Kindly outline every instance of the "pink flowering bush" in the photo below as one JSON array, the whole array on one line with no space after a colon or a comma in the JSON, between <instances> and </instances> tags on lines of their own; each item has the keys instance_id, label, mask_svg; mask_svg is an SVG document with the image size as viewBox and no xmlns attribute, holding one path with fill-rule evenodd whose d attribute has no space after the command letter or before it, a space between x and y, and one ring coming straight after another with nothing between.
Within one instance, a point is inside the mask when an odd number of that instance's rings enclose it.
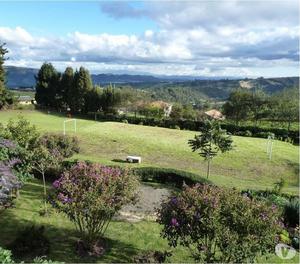
<instances>
[{"instance_id":1,"label":"pink flowering bush","mask_svg":"<svg viewBox=\"0 0 300 264\"><path fill-rule=\"evenodd\" d=\"M80 232L81 236L86 243L94 243L102 237L113 216L120 210L122 206L133 201L136 195L136 189L138 182L134 176L129 174L127 170L118 168L109 167L98 164L90 164L83 162L79 162L64 172L60 178L53 183L55 193L51 201L53 206L60 212L64 212L75 225L76 229Z\"/></svg>"},{"instance_id":2,"label":"pink flowering bush","mask_svg":"<svg viewBox=\"0 0 300 264\"><path fill-rule=\"evenodd\" d=\"M181 193L163 202L158 212L158 221L163 227L161 235L168 240L170 246L176 247L179 244L188 247L197 261L206 262L253 262L256 256L269 252L273 252L275 246L278 242L280 231L282 227L277 208L251 199L246 196L241 196L239 192L231 189L223 189L207 185L197 185L193 187L186 187Z\"/></svg>"}]
</instances>

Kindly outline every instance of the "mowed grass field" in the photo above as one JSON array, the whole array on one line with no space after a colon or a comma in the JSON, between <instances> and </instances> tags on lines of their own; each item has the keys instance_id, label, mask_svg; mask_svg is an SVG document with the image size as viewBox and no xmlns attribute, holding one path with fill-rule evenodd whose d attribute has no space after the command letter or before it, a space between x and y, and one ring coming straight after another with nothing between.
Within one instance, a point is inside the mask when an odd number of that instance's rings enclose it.
<instances>
[{"instance_id":1,"label":"mowed grass field","mask_svg":"<svg viewBox=\"0 0 300 264\"><path fill-rule=\"evenodd\" d=\"M77 131L76 135L79 139L81 152L72 159L89 160L106 164L111 164L125 166L147 166L173 168L192 172L204 177L206 173L206 163L197 153L193 153L187 143L198 132L128 124L113 122L103 122L77 119ZM298 146L275 140L273 144L272 160L268 159L266 152L267 140L259 138L240 137L234 136L234 149L227 153L221 154L213 159L210 179L218 185L243 189L247 188L258 189L273 188L274 183L281 178L285 179L288 184L284 191L298 194L299 174L299 157ZM20 110L0 111L0 122L5 124L10 119L16 119L20 115L26 118L42 132L52 132L63 133L63 121L67 119L64 115L50 114L38 111ZM125 159L127 155L137 155L142 157L142 165L135 165L119 162ZM66 124L68 134L74 135L72 121Z\"/></svg>"}]
</instances>

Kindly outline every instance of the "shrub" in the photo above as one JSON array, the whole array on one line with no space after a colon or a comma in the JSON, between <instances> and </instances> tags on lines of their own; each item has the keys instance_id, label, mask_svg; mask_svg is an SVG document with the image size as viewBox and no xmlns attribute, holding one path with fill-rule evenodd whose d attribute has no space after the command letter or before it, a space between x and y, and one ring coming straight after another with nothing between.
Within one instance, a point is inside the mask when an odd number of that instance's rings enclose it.
<instances>
[{"instance_id":1,"label":"shrub","mask_svg":"<svg viewBox=\"0 0 300 264\"><path fill-rule=\"evenodd\" d=\"M63 173L61 177L53 183L55 191L51 201L52 205L60 212L64 212L75 225L83 240L90 244L95 242L102 238L112 218L119 209L124 205L134 200L135 196L135 189L138 183L136 178L129 174L127 170L117 168L113 168L96 164L90 164L83 162L79 162Z\"/></svg>"},{"instance_id":2,"label":"shrub","mask_svg":"<svg viewBox=\"0 0 300 264\"><path fill-rule=\"evenodd\" d=\"M168 240L170 246L176 247L179 244L187 247L191 250L195 260L203 262L254 262L255 257L260 254L274 251L274 247L278 241L281 228L281 224L279 220L279 213L275 207L271 207L254 199L252 200L245 196L241 196L240 193L232 189L221 189L213 186L205 185L197 185L193 187L186 187L183 192L163 202L158 212L158 221L163 227L161 235Z\"/></svg>"},{"instance_id":3,"label":"shrub","mask_svg":"<svg viewBox=\"0 0 300 264\"><path fill-rule=\"evenodd\" d=\"M291 199L287 204L285 204L283 212L284 223L288 226L291 227L297 227L295 226L299 225L299 198L293 198L295 199Z\"/></svg>"},{"instance_id":4,"label":"shrub","mask_svg":"<svg viewBox=\"0 0 300 264\"><path fill-rule=\"evenodd\" d=\"M31 125L29 121L24 118L21 115L15 123L13 120L9 120L6 127L2 131L2 137L8 139L15 141L19 146L24 148L30 150L34 149L37 145L39 136L39 133L34 125Z\"/></svg>"},{"instance_id":5,"label":"shrub","mask_svg":"<svg viewBox=\"0 0 300 264\"><path fill-rule=\"evenodd\" d=\"M208 180L199 176L199 175L184 171L173 169L166 168L146 167L140 167L142 168L137 168L133 169L134 173L138 175L139 176L141 180L146 182L151 181L165 184L169 184L174 186L181 189L184 184L191 186L197 183L205 183L209 184L212 182Z\"/></svg>"},{"instance_id":6,"label":"shrub","mask_svg":"<svg viewBox=\"0 0 300 264\"><path fill-rule=\"evenodd\" d=\"M122 122L123 123L128 124L128 120L127 119L123 119Z\"/></svg>"},{"instance_id":7,"label":"shrub","mask_svg":"<svg viewBox=\"0 0 300 264\"><path fill-rule=\"evenodd\" d=\"M79 142L77 138L77 137L58 134L45 134L39 138L39 144L43 145L45 147L50 151L56 150L65 158L71 157L74 153L79 153Z\"/></svg>"},{"instance_id":8,"label":"shrub","mask_svg":"<svg viewBox=\"0 0 300 264\"><path fill-rule=\"evenodd\" d=\"M252 137L252 132L248 130L244 131L239 131L234 134L240 136Z\"/></svg>"},{"instance_id":9,"label":"shrub","mask_svg":"<svg viewBox=\"0 0 300 264\"><path fill-rule=\"evenodd\" d=\"M38 256L43 256L48 254L50 247L50 243L47 237L45 237L44 232L44 227L42 226L40 227L30 226L19 232L17 237L9 247L12 251L13 255L19 259L28 258L32 258Z\"/></svg>"},{"instance_id":10,"label":"shrub","mask_svg":"<svg viewBox=\"0 0 300 264\"><path fill-rule=\"evenodd\" d=\"M14 263L14 261L12 259L12 254L10 250L7 250L1 247L0 248L0 263L4 263L2 264L9 263Z\"/></svg>"}]
</instances>

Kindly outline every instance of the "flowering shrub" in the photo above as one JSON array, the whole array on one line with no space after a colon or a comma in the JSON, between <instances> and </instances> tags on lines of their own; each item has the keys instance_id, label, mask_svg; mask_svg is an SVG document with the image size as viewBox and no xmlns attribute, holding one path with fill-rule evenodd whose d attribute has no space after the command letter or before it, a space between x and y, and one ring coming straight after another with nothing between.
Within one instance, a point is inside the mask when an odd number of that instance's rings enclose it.
<instances>
[{"instance_id":1,"label":"flowering shrub","mask_svg":"<svg viewBox=\"0 0 300 264\"><path fill-rule=\"evenodd\" d=\"M65 158L71 157L74 153L78 153L79 151L79 143L77 138L73 136L62 135L58 134L51 134L47 133L47 134L42 135L39 140L39 144L43 145L45 147L50 151L55 150L59 151L60 155Z\"/></svg>"},{"instance_id":2,"label":"flowering shrub","mask_svg":"<svg viewBox=\"0 0 300 264\"><path fill-rule=\"evenodd\" d=\"M22 178L24 172L25 174L22 162L19 157L19 149L17 145L12 141L0 138L0 207L7 207L11 204L12 198L14 198L16 192L21 186L19 178Z\"/></svg>"},{"instance_id":3,"label":"flowering shrub","mask_svg":"<svg viewBox=\"0 0 300 264\"><path fill-rule=\"evenodd\" d=\"M158 222L164 226L161 235L168 240L170 246L176 247L179 244L188 247L196 260L204 262L244 262L248 261L253 262L256 256L268 252L274 251L274 247L278 240L280 231L282 226L276 206L271 207L265 204L241 195L236 190L222 189L207 185L197 185L193 187L186 187L184 191L162 203L161 207L158 211Z\"/></svg>"},{"instance_id":4,"label":"flowering shrub","mask_svg":"<svg viewBox=\"0 0 300 264\"><path fill-rule=\"evenodd\" d=\"M84 240L88 243L93 243L103 236L107 227L115 213L124 205L134 200L135 196L135 190L137 186L137 181L135 177L129 174L126 170L104 166L97 164L90 164L83 162L79 162L72 166L69 170L64 172L60 178L53 183L55 193L51 202L54 207L60 212L64 212L75 225Z\"/></svg>"}]
</instances>

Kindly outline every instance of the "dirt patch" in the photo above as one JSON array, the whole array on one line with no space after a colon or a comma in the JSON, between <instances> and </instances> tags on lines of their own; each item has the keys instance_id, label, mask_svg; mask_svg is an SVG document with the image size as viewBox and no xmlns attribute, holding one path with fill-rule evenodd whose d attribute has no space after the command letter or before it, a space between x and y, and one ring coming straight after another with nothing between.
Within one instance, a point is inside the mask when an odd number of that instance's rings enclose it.
<instances>
[{"instance_id":1,"label":"dirt patch","mask_svg":"<svg viewBox=\"0 0 300 264\"><path fill-rule=\"evenodd\" d=\"M155 220L155 209L160 205L161 201L171 195L171 190L167 189L168 188L155 187L144 185L139 186L138 194L139 198L138 202L134 205L127 205L122 208L119 213L116 217L116 219L121 220L125 220L133 222L144 220Z\"/></svg>"}]
</instances>

